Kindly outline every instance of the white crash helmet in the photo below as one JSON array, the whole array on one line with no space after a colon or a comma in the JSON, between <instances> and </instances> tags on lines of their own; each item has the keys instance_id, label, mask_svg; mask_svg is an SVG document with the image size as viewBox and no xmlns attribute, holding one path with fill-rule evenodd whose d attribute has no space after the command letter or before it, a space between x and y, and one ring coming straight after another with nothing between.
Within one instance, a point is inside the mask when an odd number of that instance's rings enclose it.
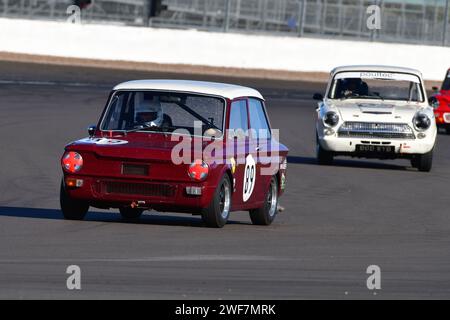
<instances>
[{"instance_id":1,"label":"white crash helmet","mask_svg":"<svg viewBox=\"0 0 450 320\"><path fill-rule=\"evenodd\" d=\"M162 106L158 98L149 99L145 99L144 92L138 92L135 96L135 121L139 123L140 122L150 126L156 126L160 127L163 122L164 115ZM145 121L145 115L148 113L156 113L156 117L152 117L147 121Z\"/></svg>"}]
</instances>

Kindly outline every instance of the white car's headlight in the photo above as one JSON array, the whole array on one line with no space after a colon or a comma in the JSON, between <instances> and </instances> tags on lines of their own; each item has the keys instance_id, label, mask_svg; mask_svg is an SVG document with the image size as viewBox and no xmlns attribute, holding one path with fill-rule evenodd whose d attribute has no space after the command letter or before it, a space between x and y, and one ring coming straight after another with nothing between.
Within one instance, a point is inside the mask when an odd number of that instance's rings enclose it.
<instances>
[{"instance_id":1,"label":"white car's headlight","mask_svg":"<svg viewBox=\"0 0 450 320\"><path fill-rule=\"evenodd\" d=\"M339 116L336 112L332 111L328 111L323 118L323 120L324 124L329 126L332 127L336 126L339 122Z\"/></svg>"},{"instance_id":2,"label":"white car's headlight","mask_svg":"<svg viewBox=\"0 0 450 320\"><path fill-rule=\"evenodd\" d=\"M431 120L429 116L421 112L418 112L415 116L413 120L414 126L418 131L424 131L430 128L431 124Z\"/></svg>"}]
</instances>

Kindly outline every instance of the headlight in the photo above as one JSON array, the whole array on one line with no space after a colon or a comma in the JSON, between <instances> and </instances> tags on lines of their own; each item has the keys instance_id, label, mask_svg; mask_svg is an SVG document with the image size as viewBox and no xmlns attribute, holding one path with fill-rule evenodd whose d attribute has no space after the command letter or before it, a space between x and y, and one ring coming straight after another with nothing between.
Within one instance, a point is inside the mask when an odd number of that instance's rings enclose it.
<instances>
[{"instance_id":1,"label":"headlight","mask_svg":"<svg viewBox=\"0 0 450 320\"><path fill-rule=\"evenodd\" d=\"M74 173L78 172L83 166L83 159L82 157L79 153L72 151L68 152L66 152L63 156L61 162L62 168L68 172L73 173Z\"/></svg>"},{"instance_id":2,"label":"headlight","mask_svg":"<svg viewBox=\"0 0 450 320\"><path fill-rule=\"evenodd\" d=\"M195 160L189 167L188 171L188 175L193 179L198 181L202 181L206 179L208 175L209 171L209 166L204 161L200 160Z\"/></svg>"},{"instance_id":3,"label":"headlight","mask_svg":"<svg viewBox=\"0 0 450 320\"><path fill-rule=\"evenodd\" d=\"M419 131L423 131L428 129L431 125L431 120L426 114L422 113L418 112L420 113L417 113L413 120L415 128Z\"/></svg>"},{"instance_id":4,"label":"headlight","mask_svg":"<svg viewBox=\"0 0 450 320\"><path fill-rule=\"evenodd\" d=\"M339 122L339 116L336 112L332 111L328 111L330 112L327 112L323 119L323 122L327 125L332 127L336 126Z\"/></svg>"}]
</instances>

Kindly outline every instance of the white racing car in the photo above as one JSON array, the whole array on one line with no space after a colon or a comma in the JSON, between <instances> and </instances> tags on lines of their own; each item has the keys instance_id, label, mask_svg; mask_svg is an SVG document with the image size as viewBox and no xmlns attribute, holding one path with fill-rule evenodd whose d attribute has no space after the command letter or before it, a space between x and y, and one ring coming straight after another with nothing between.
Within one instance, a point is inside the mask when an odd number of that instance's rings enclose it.
<instances>
[{"instance_id":1,"label":"white racing car","mask_svg":"<svg viewBox=\"0 0 450 320\"><path fill-rule=\"evenodd\" d=\"M320 101L317 111L318 117L316 126L317 140L317 159L320 164L331 164L335 156L342 155L356 157L387 159L403 158L410 159L413 167L426 172L431 171L433 153L437 132L433 110L428 104L424 85L421 73L416 70L396 67L378 66L345 66L336 68L331 73L325 97L316 93L313 98Z\"/></svg>"}]
</instances>

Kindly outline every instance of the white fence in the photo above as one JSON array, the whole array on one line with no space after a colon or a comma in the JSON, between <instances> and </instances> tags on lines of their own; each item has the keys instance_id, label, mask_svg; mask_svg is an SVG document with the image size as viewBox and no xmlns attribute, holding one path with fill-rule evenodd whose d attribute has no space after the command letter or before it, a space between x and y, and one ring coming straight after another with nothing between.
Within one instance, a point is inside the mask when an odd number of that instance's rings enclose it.
<instances>
[{"instance_id":1,"label":"white fence","mask_svg":"<svg viewBox=\"0 0 450 320\"><path fill-rule=\"evenodd\" d=\"M337 65L356 64L378 64L402 66L416 68L422 71L427 80L442 80L445 72L449 67L450 48L446 47L359 42L355 41L331 40L253 35L215 33L192 30L180 30L84 24L30 20L0 19L0 51L19 53L90 59L176 64L253 69L311 72L328 72Z\"/></svg>"}]
</instances>

